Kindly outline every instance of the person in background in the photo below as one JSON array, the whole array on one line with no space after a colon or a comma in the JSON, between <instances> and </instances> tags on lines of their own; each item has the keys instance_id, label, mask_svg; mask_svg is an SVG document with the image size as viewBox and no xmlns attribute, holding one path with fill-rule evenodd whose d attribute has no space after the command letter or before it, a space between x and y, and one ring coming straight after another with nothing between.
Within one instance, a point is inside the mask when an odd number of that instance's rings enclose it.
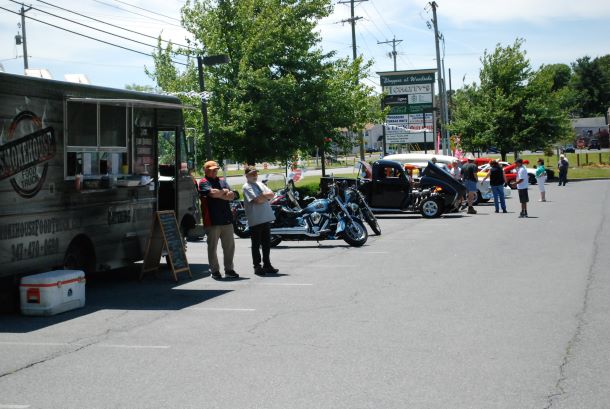
<instances>
[{"instance_id":1,"label":"person in background","mask_svg":"<svg viewBox=\"0 0 610 409\"><path fill-rule=\"evenodd\" d=\"M560 158L558 163L559 177L559 181L558 186L565 186L567 182L567 175L569 167L569 163L565 155L561 153Z\"/></svg>"},{"instance_id":2,"label":"person in background","mask_svg":"<svg viewBox=\"0 0 610 409\"><path fill-rule=\"evenodd\" d=\"M504 187L506 183L505 173L499 163L495 160L490 160L490 169L486 176L482 179L481 183L485 181L489 177L491 187L494 200L495 213L499 213L499 208L501 207L503 213L507 213L505 200Z\"/></svg>"},{"instance_id":3,"label":"person in background","mask_svg":"<svg viewBox=\"0 0 610 409\"><path fill-rule=\"evenodd\" d=\"M545 184L547 176L546 170L544 164L544 160L541 158L537 160L537 166L535 175L540 194L539 202L546 202L545 193Z\"/></svg>"},{"instance_id":4,"label":"person in background","mask_svg":"<svg viewBox=\"0 0 610 409\"><path fill-rule=\"evenodd\" d=\"M462 178L462 172L460 167L459 166L459 162L458 160L454 160L450 171L451 174L456 181L461 182Z\"/></svg>"},{"instance_id":5,"label":"person in background","mask_svg":"<svg viewBox=\"0 0 610 409\"><path fill-rule=\"evenodd\" d=\"M470 153L465 156L469 162L462 167L462 172L463 182L468 192L467 197L468 209L467 214L476 214L477 212L473 206L477 193L477 184L478 180L477 173L478 170L476 165L474 162L474 156Z\"/></svg>"},{"instance_id":6,"label":"person in background","mask_svg":"<svg viewBox=\"0 0 610 409\"><path fill-rule=\"evenodd\" d=\"M520 218L528 218L527 207L527 203L529 202L528 191L529 182L529 178L526 167L523 164L523 160L519 157L515 162L517 170L517 176L516 183L519 195L519 199L521 204L521 209Z\"/></svg>"},{"instance_id":7,"label":"person in background","mask_svg":"<svg viewBox=\"0 0 610 409\"><path fill-rule=\"evenodd\" d=\"M272 266L270 260L270 242L271 238L270 229L271 222L275 220L275 215L270 203L275 194L263 183L257 181L258 174L257 169L253 166L247 166L245 169L246 182L243 186L244 204L249 227L251 234L251 250L255 275L263 276L270 274L277 274L279 270ZM261 247L262 249L262 259L261 256Z\"/></svg>"},{"instance_id":8,"label":"person in background","mask_svg":"<svg viewBox=\"0 0 610 409\"><path fill-rule=\"evenodd\" d=\"M198 188L202 204L202 215L207 234L207 248L209 268L213 279L222 279L217 253L218 240L222 243L225 278L236 279L240 276L235 272L233 262L235 247L233 232L233 218L229 202L235 198L235 194L225 180L217 176L219 167L216 161L207 161L204 165L205 177L199 181Z\"/></svg>"}]
</instances>

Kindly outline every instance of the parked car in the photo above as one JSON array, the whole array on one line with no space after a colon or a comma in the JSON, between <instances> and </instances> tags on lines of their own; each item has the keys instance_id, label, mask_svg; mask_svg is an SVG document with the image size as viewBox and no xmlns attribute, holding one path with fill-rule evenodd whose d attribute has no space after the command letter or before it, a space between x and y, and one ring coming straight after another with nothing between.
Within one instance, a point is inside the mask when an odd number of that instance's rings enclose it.
<instances>
[{"instance_id":1,"label":"parked car","mask_svg":"<svg viewBox=\"0 0 610 409\"><path fill-rule=\"evenodd\" d=\"M598 140L596 139L591 139L589 143L588 150L595 149L601 150L601 147Z\"/></svg>"},{"instance_id":2,"label":"parked car","mask_svg":"<svg viewBox=\"0 0 610 409\"><path fill-rule=\"evenodd\" d=\"M575 149L574 145L570 144L568 144L561 148L562 153L575 153Z\"/></svg>"}]
</instances>

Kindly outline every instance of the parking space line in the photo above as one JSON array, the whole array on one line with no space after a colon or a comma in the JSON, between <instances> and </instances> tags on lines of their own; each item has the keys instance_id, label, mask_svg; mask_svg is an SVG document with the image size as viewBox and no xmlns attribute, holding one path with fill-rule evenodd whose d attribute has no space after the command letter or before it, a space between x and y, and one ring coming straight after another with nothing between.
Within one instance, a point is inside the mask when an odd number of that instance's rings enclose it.
<instances>
[{"instance_id":1,"label":"parking space line","mask_svg":"<svg viewBox=\"0 0 610 409\"><path fill-rule=\"evenodd\" d=\"M30 408L30 405L9 404L0 404L0 409L25 409Z\"/></svg>"},{"instance_id":2,"label":"parking space line","mask_svg":"<svg viewBox=\"0 0 610 409\"><path fill-rule=\"evenodd\" d=\"M311 286L314 284L308 283L278 283L271 282L267 283L258 283L259 285L274 286Z\"/></svg>"},{"instance_id":3,"label":"parking space line","mask_svg":"<svg viewBox=\"0 0 610 409\"><path fill-rule=\"evenodd\" d=\"M96 344L92 346L103 348L119 348L128 349L168 349L171 347L167 345L135 345L113 344Z\"/></svg>"},{"instance_id":4,"label":"parking space line","mask_svg":"<svg viewBox=\"0 0 610 409\"><path fill-rule=\"evenodd\" d=\"M203 307L188 307L190 308L185 308L186 310L203 311L220 311L239 312L249 312L256 311L255 309L247 308L223 308Z\"/></svg>"},{"instance_id":5,"label":"parking space line","mask_svg":"<svg viewBox=\"0 0 610 409\"><path fill-rule=\"evenodd\" d=\"M163 345L134 345L112 344L92 344L91 347L112 348L139 349L167 349L171 346ZM54 342L17 342L1 341L0 345L25 346L82 346L81 344L77 344ZM0 409L2 409L1 405Z\"/></svg>"},{"instance_id":6,"label":"parking space line","mask_svg":"<svg viewBox=\"0 0 610 409\"><path fill-rule=\"evenodd\" d=\"M29 342L9 341L0 341L0 345L6 345L27 346L66 346L71 345L67 343L53 342Z\"/></svg>"}]
</instances>

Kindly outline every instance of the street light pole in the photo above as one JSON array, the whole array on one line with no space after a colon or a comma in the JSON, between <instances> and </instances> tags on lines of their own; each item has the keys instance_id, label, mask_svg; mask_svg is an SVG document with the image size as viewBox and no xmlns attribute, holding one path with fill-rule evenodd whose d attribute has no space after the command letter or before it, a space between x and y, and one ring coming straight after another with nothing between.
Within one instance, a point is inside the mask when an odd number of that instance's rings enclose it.
<instances>
[{"instance_id":1,"label":"street light pole","mask_svg":"<svg viewBox=\"0 0 610 409\"><path fill-rule=\"evenodd\" d=\"M205 86L203 70L203 59L201 56L197 56L198 70L199 84L201 95L201 110L203 118L204 134L204 143L206 156L206 160L212 160L212 149L210 136L209 129L208 114L207 107L207 100L204 94L205 90Z\"/></svg>"},{"instance_id":2,"label":"street light pole","mask_svg":"<svg viewBox=\"0 0 610 409\"><path fill-rule=\"evenodd\" d=\"M201 110L203 118L204 132L205 139L204 143L205 147L206 160L212 160L212 149L211 136L209 130L209 126L207 106L207 100L204 94L205 92L205 86L203 69L204 65L208 66L212 66L227 63L229 62L229 55L216 55L201 57L203 56L197 56L198 70L199 83L201 95Z\"/></svg>"}]
</instances>

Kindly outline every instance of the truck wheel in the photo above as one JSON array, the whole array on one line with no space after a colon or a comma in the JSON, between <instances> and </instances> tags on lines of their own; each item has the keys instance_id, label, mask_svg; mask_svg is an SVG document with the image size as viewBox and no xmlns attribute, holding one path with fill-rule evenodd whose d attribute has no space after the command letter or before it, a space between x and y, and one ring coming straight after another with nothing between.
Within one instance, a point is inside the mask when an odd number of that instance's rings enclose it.
<instances>
[{"instance_id":1,"label":"truck wheel","mask_svg":"<svg viewBox=\"0 0 610 409\"><path fill-rule=\"evenodd\" d=\"M73 270L80 270L85 272L85 274L89 274L95 272L95 253L90 243L84 240L73 240L65 253L63 265L64 269Z\"/></svg>"},{"instance_id":2,"label":"truck wheel","mask_svg":"<svg viewBox=\"0 0 610 409\"><path fill-rule=\"evenodd\" d=\"M443 206L440 200L436 198L429 197L425 199L421 202L420 208L420 212L424 218L436 218L440 217L443 211Z\"/></svg>"}]
</instances>

